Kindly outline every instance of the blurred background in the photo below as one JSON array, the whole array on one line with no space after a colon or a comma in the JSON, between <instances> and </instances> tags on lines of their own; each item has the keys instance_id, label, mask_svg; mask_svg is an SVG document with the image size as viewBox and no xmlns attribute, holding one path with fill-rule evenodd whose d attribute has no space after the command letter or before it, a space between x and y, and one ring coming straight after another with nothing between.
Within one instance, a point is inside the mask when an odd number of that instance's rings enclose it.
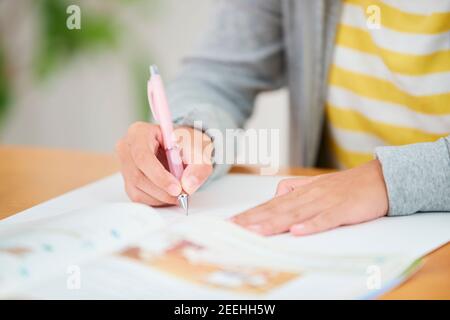
<instances>
[{"instance_id":1,"label":"blurred background","mask_svg":"<svg viewBox=\"0 0 450 320\"><path fill-rule=\"evenodd\" d=\"M146 93L149 63L157 64L167 82L174 78L180 66L182 57L195 45L212 16L213 0L0 0L0 143L39 146L105 152L111 152L117 139L124 135L129 125L136 120L149 120L149 114ZM284 89L258 97L255 112L246 127L280 129L281 144L280 165L288 165L288 128L287 95ZM65 23L70 14L65 11L71 5L77 5L81 10L81 29L69 30ZM279 112L271 112L275 107Z\"/></svg>"}]
</instances>

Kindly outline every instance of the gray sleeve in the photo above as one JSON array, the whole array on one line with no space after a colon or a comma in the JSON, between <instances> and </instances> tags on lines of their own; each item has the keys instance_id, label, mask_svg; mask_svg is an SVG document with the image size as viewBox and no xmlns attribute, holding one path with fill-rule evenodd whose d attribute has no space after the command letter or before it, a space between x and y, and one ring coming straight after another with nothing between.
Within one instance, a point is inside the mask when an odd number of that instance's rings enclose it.
<instances>
[{"instance_id":1,"label":"gray sleeve","mask_svg":"<svg viewBox=\"0 0 450 320\"><path fill-rule=\"evenodd\" d=\"M217 142L218 134L225 138L225 130L240 128L250 116L252 112L256 95L260 92L281 87L284 82L283 53L283 41L281 25L281 12L279 0L219 0L215 6L215 13L202 41L193 53L184 59L182 70L176 79L168 86L168 97L175 124L193 126L200 121L204 130ZM213 176L227 172L228 166L217 162ZM226 147L221 154L226 153ZM222 160L215 158L216 162Z\"/></svg>"},{"instance_id":2,"label":"gray sleeve","mask_svg":"<svg viewBox=\"0 0 450 320\"><path fill-rule=\"evenodd\" d=\"M378 147L376 150L376 156L380 160L388 192L389 202L389 216L409 215L418 212L445 211L450 211L450 136L431 143L420 143L397 147Z\"/></svg>"}]
</instances>

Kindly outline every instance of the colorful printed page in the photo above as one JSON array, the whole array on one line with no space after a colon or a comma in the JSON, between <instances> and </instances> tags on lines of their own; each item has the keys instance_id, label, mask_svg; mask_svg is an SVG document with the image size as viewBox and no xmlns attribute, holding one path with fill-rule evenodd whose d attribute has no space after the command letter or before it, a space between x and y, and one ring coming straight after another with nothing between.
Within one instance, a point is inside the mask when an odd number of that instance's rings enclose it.
<instances>
[{"instance_id":1,"label":"colorful printed page","mask_svg":"<svg viewBox=\"0 0 450 320\"><path fill-rule=\"evenodd\" d=\"M414 260L401 256L356 256L342 257L305 253L300 250L293 251L242 229L221 219L203 215L182 218L171 224L163 224L153 209L137 205L117 204L65 215L58 219L48 220L33 227L19 227L9 235L1 234L2 265L7 267L0 271L1 278L0 289L4 296L21 298L89 299L108 298L162 299L167 298L194 299L290 299L319 297L324 298L354 298L367 294L368 290L383 286L383 282L397 278Z\"/></svg>"},{"instance_id":2,"label":"colorful printed page","mask_svg":"<svg viewBox=\"0 0 450 320\"><path fill-rule=\"evenodd\" d=\"M0 297L7 295L19 288L25 288L40 283L45 279L60 275L67 275L75 266L106 253L118 250L144 234L161 227L163 222L152 208L142 205L126 203L120 203L100 206L89 209L75 211L53 218L44 219L37 222L22 223L12 226L0 226Z\"/></svg>"}]
</instances>

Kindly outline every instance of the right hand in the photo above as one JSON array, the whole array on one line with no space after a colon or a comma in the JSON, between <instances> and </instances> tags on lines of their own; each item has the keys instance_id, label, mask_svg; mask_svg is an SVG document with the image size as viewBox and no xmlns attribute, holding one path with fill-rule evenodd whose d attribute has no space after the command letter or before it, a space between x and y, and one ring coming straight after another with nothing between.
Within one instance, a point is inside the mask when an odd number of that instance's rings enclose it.
<instances>
[{"instance_id":1,"label":"right hand","mask_svg":"<svg viewBox=\"0 0 450 320\"><path fill-rule=\"evenodd\" d=\"M185 168L181 181L177 180L168 170L165 152L163 148L162 134L159 125L142 122L136 122L130 126L125 137L117 141L116 150L119 159L126 192L132 201L138 202L153 206L173 205L177 203L177 197L183 190L189 194L195 192L207 179L212 172L211 156L213 147L210 137L198 130L188 127L178 127L174 131Z\"/></svg>"}]
</instances>

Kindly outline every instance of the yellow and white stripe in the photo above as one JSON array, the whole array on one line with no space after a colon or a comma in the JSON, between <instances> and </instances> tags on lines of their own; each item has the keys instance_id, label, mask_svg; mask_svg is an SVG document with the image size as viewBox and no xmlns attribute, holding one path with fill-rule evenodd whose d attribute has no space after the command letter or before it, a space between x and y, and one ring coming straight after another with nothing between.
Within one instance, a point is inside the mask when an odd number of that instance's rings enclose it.
<instances>
[{"instance_id":1,"label":"yellow and white stripe","mask_svg":"<svg viewBox=\"0 0 450 320\"><path fill-rule=\"evenodd\" d=\"M344 0L342 15L337 34L334 56L329 75L329 89L326 107L332 150L336 163L341 167L352 167L373 159L373 151L376 146L385 145L400 145L435 140L450 133L450 0L388 0L380 1L358 0ZM366 8L373 4L380 7L381 29L369 29L367 25Z\"/></svg>"}]
</instances>

